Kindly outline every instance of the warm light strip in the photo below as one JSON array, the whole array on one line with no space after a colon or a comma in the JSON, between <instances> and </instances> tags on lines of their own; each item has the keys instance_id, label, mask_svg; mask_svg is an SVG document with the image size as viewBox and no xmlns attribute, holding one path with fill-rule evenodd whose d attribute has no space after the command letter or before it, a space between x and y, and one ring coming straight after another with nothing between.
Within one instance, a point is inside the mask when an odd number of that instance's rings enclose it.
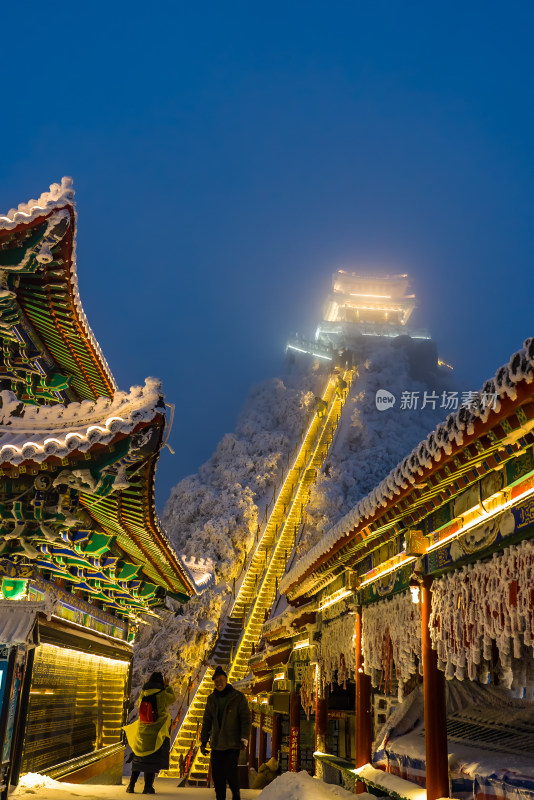
<instances>
[{"instance_id":1,"label":"warm light strip","mask_svg":"<svg viewBox=\"0 0 534 800\"><path fill-rule=\"evenodd\" d=\"M270 588L267 582L267 578L272 575L274 561L278 556L281 545L280 529L278 540L275 544L265 573L265 577L256 595L256 600L251 607L248 620L234 656L234 660L229 670L229 678L233 678L233 672L238 670L237 662L242 652L242 648L254 619L254 614L257 613L256 604L259 598L263 597ZM322 438L338 404L334 397L322 426L319 425L318 435L311 454L306 463L312 463L316 454L322 447ZM297 503L303 488L305 471L304 469L296 484L292 489L293 498L290 502L290 508ZM295 459L293 467L297 464L297 460L302 452L305 452L307 439L318 416L317 411L309 425L298 454ZM324 399L328 396L329 387L334 385L333 379L330 379L324 392ZM279 493L272 511L270 519L276 510L276 506L283 491L283 487ZM297 649L309 646L309 642L298 643ZM344 375L350 382L351 370L345 370ZM288 481L290 477L290 470L284 480ZM288 515L282 524L283 528L287 523ZM261 537L265 536L266 529Z\"/></svg>"},{"instance_id":2,"label":"warm light strip","mask_svg":"<svg viewBox=\"0 0 534 800\"><path fill-rule=\"evenodd\" d=\"M260 547L269 528L274 515L281 495L285 488L287 482L292 478L292 474L302 454L306 450L308 438L314 425L319 418L316 410L303 437L301 446L296 454L291 467L288 471L276 497L269 518L266 523L261 537L258 542L254 553L250 561L249 569L253 559L260 551ZM240 587L237 593L233 604L228 616L231 617L238 602L241 598L241 592L244 586L244 581ZM297 492L297 487L301 486L304 479L305 470L303 469L300 477L295 484L295 497ZM330 377L322 396L322 400L326 398L333 381ZM334 407L334 403L332 403L328 414L320 430L324 430ZM312 459L317 447L315 447L308 461ZM322 434L317 437L319 442Z\"/></svg>"},{"instance_id":3,"label":"warm light strip","mask_svg":"<svg viewBox=\"0 0 534 800\"><path fill-rule=\"evenodd\" d=\"M324 603L319 606L317 610L321 611L331 606L347 597L352 594L352 590L348 589L343 589L340 593L330 596Z\"/></svg>"},{"instance_id":4,"label":"warm light strip","mask_svg":"<svg viewBox=\"0 0 534 800\"><path fill-rule=\"evenodd\" d=\"M490 512L484 512L474 520L463 527L459 530L455 531L427 548L426 553L430 552L440 547L452 539L457 537L485 521L494 517L501 513L501 512L534 494L534 486L516 497L504 503L496 509Z\"/></svg>"},{"instance_id":5,"label":"warm light strip","mask_svg":"<svg viewBox=\"0 0 534 800\"><path fill-rule=\"evenodd\" d=\"M123 639L98 631L87 626L80 625L77 623L68 620L69 627L73 627L81 630L85 632L88 630L98 636L109 640L113 642L116 642L129 647L133 650L133 644ZM52 619L55 619L62 623L65 623L66 619L52 613Z\"/></svg>"},{"instance_id":6,"label":"warm light strip","mask_svg":"<svg viewBox=\"0 0 534 800\"><path fill-rule=\"evenodd\" d=\"M369 584L387 575L403 566L416 560L416 556L410 556L412 557L407 557L392 565L383 571L361 582L359 588Z\"/></svg>"},{"instance_id":7,"label":"warm light strip","mask_svg":"<svg viewBox=\"0 0 534 800\"><path fill-rule=\"evenodd\" d=\"M393 298L389 295L377 295L373 294L353 293L351 291L350 296L359 297L364 297L380 299L391 299Z\"/></svg>"},{"instance_id":8,"label":"warm light strip","mask_svg":"<svg viewBox=\"0 0 534 800\"><path fill-rule=\"evenodd\" d=\"M285 673L282 672L275 675L273 680L277 681L286 679L285 678Z\"/></svg>"},{"instance_id":9,"label":"warm light strip","mask_svg":"<svg viewBox=\"0 0 534 800\"><path fill-rule=\"evenodd\" d=\"M331 361L333 359L329 356L323 355L294 346L289 344L287 347L288 349L292 349L303 353L310 354L318 358L320 358Z\"/></svg>"},{"instance_id":10,"label":"warm light strip","mask_svg":"<svg viewBox=\"0 0 534 800\"><path fill-rule=\"evenodd\" d=\"M383 311L403 311L403 308L397 305L391 306L381 305L377 307L376 305L368 306L361 304L356 305L356 301L352 304L345 303L340 307L345 308L354 308L354 307L358 310Z\"/></svg>"},{"instance_id":11,"label":"warm light strip","mask_svg":"<svg viewBox=\"0 0 534 800\"><path fill-rule=\"evenodd\" d=\"M303 649L309 647L309 639L307 639L296 643L293 648L293 650Z\"/></svg>"},{"instance_id":12,"label":"warm light strip","mask_svg":"<svg viewBox=\"0 0 534 800\"><path fill-rule=\"evenodd\" d=\"M46 652L49 651L69 653L88 662L97 663L107 662L111 665L123 664L124 665L129 663L128 659L117 658L113 658L74 649L67 647L60 647L60 646L47 643L43 643L39 646L46 649L43 650L43 656L46 657Z\"/></svg>"}]
</instances>

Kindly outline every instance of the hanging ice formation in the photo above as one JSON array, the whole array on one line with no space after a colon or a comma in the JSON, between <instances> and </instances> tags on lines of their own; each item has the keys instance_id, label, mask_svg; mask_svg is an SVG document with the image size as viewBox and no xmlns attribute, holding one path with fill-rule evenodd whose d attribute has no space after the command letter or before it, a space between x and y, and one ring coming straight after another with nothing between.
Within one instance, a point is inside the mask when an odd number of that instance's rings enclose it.
<instances>
[{"instance_id":1,"label":"hanging ice formation","mask_svg":"<svg viewBox=\"0 0 534 800\"><path fill-rule=\"evenodd\" d=\"M323 622L319 660L320 673L323 686L330 685L336 682L346 688L346 681L353 679L355 668L354 634L355 628L354 615L350 613L344 613L335 619Z\"/></svg>"},{"instance_id":2,"label":"hanging ice formation","mask_svg":"<svg viewBox=\"0 0 534 800\"><path fill-rule=\"evenodd\" d=\"M433 585L430 627L434 647L437 651L440 668L444 670L447 678L489 681L494 642L498 650L502 683L518 696L534 697L534 663L528 649L534 647L534 542L524 541L519 545L505 549L502 554L495 554L489 562L470 565L436 580Z\"/></svg>"},{"instance_id":3,"label":"hanging ice formation","mask_svg":"<svg viewBox=\"0 0 534 800\"><path fill-rule=\"evenodd\" d=\"M402 687L418 669L422 675L421 646L421 627L420 606L413 603L409 592L402 592L389 599L380 601L364 608L362 616L362 645L365 673L371 676L373 687L383 685L386 692L393 676L393 667L399 684L399 697L402 698Z\"/></svg>"}]
</instances>

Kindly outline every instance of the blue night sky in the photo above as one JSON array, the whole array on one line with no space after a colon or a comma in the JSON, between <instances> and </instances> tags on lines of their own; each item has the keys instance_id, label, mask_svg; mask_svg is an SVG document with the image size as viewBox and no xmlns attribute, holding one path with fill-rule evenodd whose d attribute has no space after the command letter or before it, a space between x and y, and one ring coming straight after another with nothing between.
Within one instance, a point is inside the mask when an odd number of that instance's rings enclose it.
<instances>
[{"instance_id":1,"label":"blue night sky","mask_svg":"<svg viewBox=\"0 0 534 800\"><path fill-rule=\"evenodd\" d=\"M397 2L142 3L9 3L2 10L3 103L0 119L0 213L39 194L64 174L74 178L79 216L78 265L82 303L121 389L157 375L178 411L171 439L177 455L163 454L158 472L158 502L161 508L172 485L206 461L224 432L232 430L249 385L282 372L285 340L290 332L313 333L334 269L408 271L421 304L412 321L431 330L441 353L455 364L464 389L475 390L534 332L532 321L534 232L533 4L529 2Z\"/></svg>"}]
</instances>

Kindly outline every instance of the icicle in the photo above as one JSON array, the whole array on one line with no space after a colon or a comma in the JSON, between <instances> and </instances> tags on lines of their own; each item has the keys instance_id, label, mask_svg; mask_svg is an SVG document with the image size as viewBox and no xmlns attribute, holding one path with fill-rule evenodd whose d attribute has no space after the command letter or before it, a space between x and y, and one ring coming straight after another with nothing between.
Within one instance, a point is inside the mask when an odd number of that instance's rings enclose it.
<instances>
[{"instance_id":1,"label":"icicle","mask_svg":"<svg viewBox=\"0 0 534 800\"><path fill-rule=\"evenodd\" d=\"M461 680L467 675L473 681L476 677L487 682L494 641L498 649L503 681L509 689L512 684L519 697L534 691L534 677L525 671L525 648L534 646L534 595L532 589L534 574L534 543L526 541L515 547L508 548L500 555L495 554L489 562L479 563L461 569L435 581L433 585L431 620L431 636L440 661L445 665L445 674L448 679L454 676Z\"/></svg>"}]
</instances>

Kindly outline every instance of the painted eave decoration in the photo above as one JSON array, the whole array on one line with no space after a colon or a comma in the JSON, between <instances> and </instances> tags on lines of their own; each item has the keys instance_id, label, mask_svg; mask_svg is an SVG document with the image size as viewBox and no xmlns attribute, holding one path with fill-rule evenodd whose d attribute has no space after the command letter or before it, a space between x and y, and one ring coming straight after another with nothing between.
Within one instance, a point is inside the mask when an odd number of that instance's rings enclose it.
<instances>
[{"instance_id":1,"label":"painted eave decoration","mask_svg":"<svg viewBox=\"0 0 534 800\"><path fill-rule=\"evenodd\" d=\"M71 178L63 178L61 184L53 184L48 192L0 217L0 267L2 278L0 293L0 329L4 346L4 374L15 373L14 381L25 383L29 402L41 398L48 400L96 399L102 395L112 397L116 389L116 384L87 320L80 301L76 267L76 212ZM8 355L11 367L5 363Z\"/></svg>"},{"instance_id":2,"label":"painted eave decoration","mask_svg":"<svg viewBox=\"0 0 534 800\"><path fill-rule=\"evenodd\" d=\"M15 579L18 571L54 579L111 613L130 618L161 604L167 592L183 602L198 591L193 576L176 555L160 525L154 505L154 475L159 452L164 443L165 405L159 381L151 379L127 392L119 391L83 312L77 286L75 250L76 217L71 179L65 178L40 197L0 217L0 523L0 560L6 568L2 571ZM210 582L204 574L202 589Z\"/></svg>"},{"instance_id":3,"label":"painted eave decoration","mask_svg":"<svg viewBox=\"0 0 534 800\"><path fill-rule=\"evenodd\" d=\"M479 395L491 399L491 403L477 403L461 406L458 411L450 415L396 467L388 475L381 483L336 524L327 533L284 577L280 584L280 591L292 602L300 603L326 586L347 567L352 568L383 543L411 528L417 528L423 520L482 479L487 474L503 470L509 463L516 462L526 455L531 460L534 441L534 406L532 382L534 373L534 337L525 341L522 349L512 355L508 364L503 365L492 379L485 382Z\"/></svg>"}]
</instances>

